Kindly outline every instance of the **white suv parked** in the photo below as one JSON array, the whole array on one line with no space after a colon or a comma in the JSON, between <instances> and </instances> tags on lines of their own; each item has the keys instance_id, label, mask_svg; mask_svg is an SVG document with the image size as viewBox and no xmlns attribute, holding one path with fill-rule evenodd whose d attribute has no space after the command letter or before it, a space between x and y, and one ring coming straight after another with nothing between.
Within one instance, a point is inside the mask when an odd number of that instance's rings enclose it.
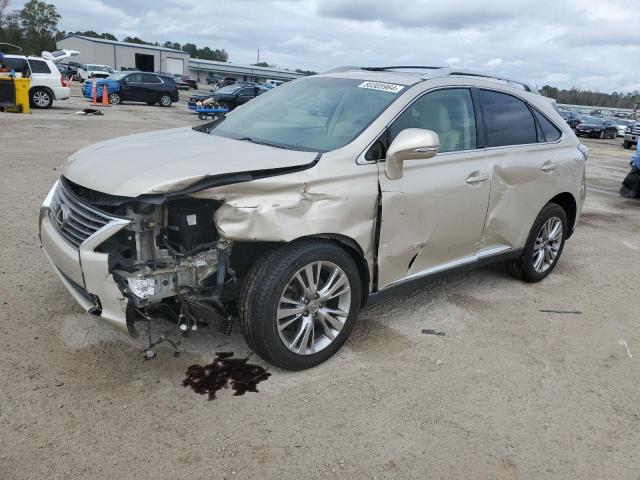
<instances>
[{"instance_id":1,"label":"white suv parked","mask_svg":"<svg viewBox=\"0 0 640 480\"><path fill-rule=\"evenodd\" d=\"M502 260L514 276L529 283L542 280L554 269L575 227L585 199L585 165L588 153L548 99L526 84L446 68L390 67L382 68L350 68L288 82L212 122L195 127L145 133L99 143L73 154L64 164L62 176L46 198L39 216L43 250L64 285L87 312L136 334L136 327L170 317L186 332L203 323L213 324L226 334L237 324L249 346L267 361L286 369L305 369L328 359L345 343L362 305L417 280Z\"/></svg>"},{"instance_id":2,"label":"white suv parked","mask_svg":"<svg viewBox=\"0 0 640 480\"><path fill-rule=\"evenodd\" d=\"M51 53L47 52L42 52L42 57L17 55L4 55L6 65L12 70L24 78L31 78L29 94L30 102L32 108L50 108L55 100L64 100L70 98L70 89L66 84L64 79L57 68L56 63L73 55L77 55L78 52L67 50L62 50Z\"/></svg>"}]
</instances>

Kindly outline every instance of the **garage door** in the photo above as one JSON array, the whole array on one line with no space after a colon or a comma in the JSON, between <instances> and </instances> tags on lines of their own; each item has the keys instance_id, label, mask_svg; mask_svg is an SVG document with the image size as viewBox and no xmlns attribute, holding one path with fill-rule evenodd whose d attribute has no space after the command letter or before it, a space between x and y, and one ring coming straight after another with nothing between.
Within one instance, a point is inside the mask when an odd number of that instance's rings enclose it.
<instances>
[{"instance_id":1,"label":"garage door","mask_svg":"<svg viewBox=\"0 0 640 480\"><path fill-rule=\"evenodd\" d=\"M166 58L166 68L167 72L171 73L175 73L184 74L184 60L177 58Z\"/></svg>"}]
</instances>

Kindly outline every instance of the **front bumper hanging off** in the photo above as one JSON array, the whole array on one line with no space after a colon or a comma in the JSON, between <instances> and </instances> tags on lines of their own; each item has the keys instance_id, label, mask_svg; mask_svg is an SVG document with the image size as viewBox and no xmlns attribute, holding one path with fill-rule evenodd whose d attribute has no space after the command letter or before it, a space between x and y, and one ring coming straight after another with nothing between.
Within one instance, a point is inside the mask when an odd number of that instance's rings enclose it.
<instances>
[{"instance_id":1,"label":"front bumper hanging off","mask_svg":"<svg viewBox=\"0 0 640 480\"><path fill-rule=\"evenodd\" d=\"M40 236L43 252L51 264L55 273L74 298L89 314L98 317L123 330L127 330L126 310L129 300L122 294L109 271L108 262L108 254L94 251L100 245L131 222L120 218L113 218L106 225L84 240L77 249L66 241L58 232L53 224L50 213L53 196L60 182L56 182L46 198L40 210L39 222Z\"/></svg>"}]
</instances>

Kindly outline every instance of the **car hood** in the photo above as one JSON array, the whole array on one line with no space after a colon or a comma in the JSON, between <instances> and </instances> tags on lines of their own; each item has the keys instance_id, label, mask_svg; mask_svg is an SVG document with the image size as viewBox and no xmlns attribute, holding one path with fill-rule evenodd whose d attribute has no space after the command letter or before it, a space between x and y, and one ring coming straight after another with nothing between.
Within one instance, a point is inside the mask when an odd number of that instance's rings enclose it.
<instances>
[{"instance_id":1,"label":"car hood","mask_svg":"<svg viewBox=\"0 0 640 480\"><path fill-rule=\"evenodd\" d=\"M577 126L581 127L598 128L604 128L604 126L600 124L584 123L582 123Z\"/></svg>"},{"instance_id":2,"label":"car hood","mask_svg":"<svg viewBox=\"0 0 640 480\"><path fill-rule=\"evenodd\" d=\"M123 137L98 143L83 149L70 156L63 165L63 176L78 185L107 194L126 197L137 197L141 195L165 193L180 191L207 177L244 172L254 172L291 167L301 167L312 164L317 159L318 153L288 150L212 135L184 127L176 129L157 131Z\"/></svg>"}]
</instances>

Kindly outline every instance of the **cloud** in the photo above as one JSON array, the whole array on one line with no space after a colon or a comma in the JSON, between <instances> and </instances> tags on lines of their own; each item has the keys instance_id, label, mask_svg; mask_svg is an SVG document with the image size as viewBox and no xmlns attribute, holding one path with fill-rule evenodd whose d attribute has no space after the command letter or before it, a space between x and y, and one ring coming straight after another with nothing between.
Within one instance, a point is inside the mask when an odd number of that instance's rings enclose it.
<instances>
[{"instance_id":1,"label":"cloud","mask_svg":"<svg viewBox=\"0 0 640 480\"><path fill-rule=\"evenodd\" d=\"M243 0L208 2L194 2L190 0L85 0L47 0L55 4L62 17L59 28L66 30L93 30L113 33L118 37L137 36L148 41L190 43L228 50L231 62L254 63L260 48L260 60L291 69L299 68L322 71L341 65L390 65L402 63L451 66L523 79L539 87L548 83L564 89L573 86L612 92L638 88L640 73L637 61L640 56L640 37L631 5L625 0L558 2L554 0L526 0L519 2L507 0L402 0ZM12 8L21 8L25 0L12 0Z\"/></svg>"}]
</instances>

